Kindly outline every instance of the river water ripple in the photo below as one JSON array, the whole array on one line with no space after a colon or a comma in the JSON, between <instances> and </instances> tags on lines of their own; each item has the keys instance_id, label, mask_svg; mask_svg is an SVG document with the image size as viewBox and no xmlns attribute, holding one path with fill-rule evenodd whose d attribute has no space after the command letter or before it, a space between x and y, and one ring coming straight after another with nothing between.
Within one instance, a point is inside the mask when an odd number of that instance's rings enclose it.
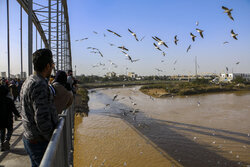
<instances>
[{"instance_id":1,"label":"river water ripple","mask_svg":"<svg viewBox=\"0 0 250 167\"><path fill-rule=\"evenodd\" d=\"M193 96L167 98L163 99L153 99L139 91L139 87L127 87L129 88L99 89L90 90L89 95L90 99L89 104L90 111L88 117L76 117L75 127L74 154L74 165L81 167L107 166L156 167L172 167L177 166L198 167L245 166L250 167L250 92L210 94ZM118 95L115 101L112 100L115 94Z\"/></svg>"}]
</instances>

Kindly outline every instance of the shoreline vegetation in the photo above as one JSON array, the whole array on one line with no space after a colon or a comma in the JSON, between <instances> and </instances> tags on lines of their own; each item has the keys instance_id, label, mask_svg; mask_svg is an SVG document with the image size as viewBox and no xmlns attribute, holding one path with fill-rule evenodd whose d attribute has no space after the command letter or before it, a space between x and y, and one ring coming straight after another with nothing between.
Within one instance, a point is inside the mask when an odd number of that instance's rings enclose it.
<instances>
[{"instance_id":1,"label":"shoreline vegetation","mask_svg":"<svg viewBox=\"0 0 250 167\"><path fill-rule=\"evenodd\" d=\"M195 95L209 93L227 92L240 91L250 91L250 85L243 84L237 83L218 84L206 83L185 82L181 82L179 83L158 84L145 85L140 88L140 91L150 96L157 98L169 97L176 96L180 96Z\"/></svg>"},{"instance_id":2,"label":"shoreline vegetation","mask_svg":"<svg viewBox=\"0 0 250 167\"><path fill-rule=\"evenodd\" d=\"M172 82L175 82L173 81L163 81L159 80L151 81L145 80L147 81L114 81L104 82L92 83L88 83L80 84L81 86L79 87L89 89L100 88L104 88L108 87L109 88L116 87L131 86L142 85L159 84L164 84Z\"/></svg>"},{"instance_id":3,"label":"shoreline vegetation","mask_svg":"<svg viewBox=\"0 0 250 167\"><path fill-rule=\"evenodd\" d=\"M79 88L77 91L76 100L75 98L76 102L76 114L79 114L83 116L88 116L89 109L88 104L89 98L88 94L88 90L85 88Z\"/></svg>"},{"instance_id":4,"label":"shoreline vegetation","mask_svg":"<svg viewBox=\"0 0 250 167\"><path fill-rule=\"evenodd\" d=\"M140 91L143 93L153 97L158 98L177 96L182 96L202 94L209 93L230 92L237 91L250 91L250 86L249 82L247 82L239 80L241 82L223 83L216 83L218 84L212 83L206 79L197 79L190 82L184 81L157 80L153 80L149 81L150 80L130 81L109 81L103 82L87 83L81 84L82 94L85 96L87 89L100 88L106 88L121 87L126 86L124 87L140 85L141 86ZM86 100L84 100L86 104L87 104Z\"/></svg>"}]
</instances>

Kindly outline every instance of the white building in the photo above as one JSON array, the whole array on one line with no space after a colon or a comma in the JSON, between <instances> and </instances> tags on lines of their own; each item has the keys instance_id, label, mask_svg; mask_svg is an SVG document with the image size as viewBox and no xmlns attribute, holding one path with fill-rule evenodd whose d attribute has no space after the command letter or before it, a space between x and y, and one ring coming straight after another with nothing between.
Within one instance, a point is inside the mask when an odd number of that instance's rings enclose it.
<instances>
[{"instance_id":1,"label":"white building","mask_svg":"<svg viewBox=\"0 0 250 167\"><path fill-rule=\"evenodd\" d=\"M227 73L222 73L220 76L220 82L230 82L237 77L243 77L241 78L248 80L246 81L250 81L250 74L244 73L229 73L225 74Z\"/></svg>"},{"instance_id":2,"label":"white building","mask_svg":"<svg viewBox=\"0 0 250 167\"><path fill-rule=\"evenodd\" d=\"M108 77L115 77L116 75L116 73L114 72L109 72L105 75Z\"/></svg>"},{"instance_id":3,"label":"white building","mask_svg":"<svg viewBox=\"0 0 250 167\"><path fill-rule=\"evenodd\" d=\"M136 78L137 76L138 75L133 72L128 72L128 75L127 76L131 78Z\"/></svg>"}]
</instances>

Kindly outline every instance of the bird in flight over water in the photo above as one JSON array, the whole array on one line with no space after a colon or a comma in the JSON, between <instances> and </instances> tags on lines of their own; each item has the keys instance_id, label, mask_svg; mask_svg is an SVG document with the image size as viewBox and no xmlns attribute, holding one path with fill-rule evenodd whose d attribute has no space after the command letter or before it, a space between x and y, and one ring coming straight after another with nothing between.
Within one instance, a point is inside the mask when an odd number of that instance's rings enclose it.
<instances>
[{"instance_id":1,"label":"bird in flight over water","mask_svg":"<svg viewBox=\"0 0 250 167\"><path fill-rule=\"evenodd\" d=\"M234 21L234 18L232 17L231 12L233 9L228 9L227 7L223 6L222 5L222 9L224 9L224 13L228 13L226 14L228 15L230 19Z\"/></svg>"},{"instance_id":2,"label":"bird in flight over water","mask_svg":"<svg viewBox=\"0 0 250 167\"><path fill-rule=\"evenodd\" d=\"M111 30L107 29L108 32L110 32L119 37L121 37L121 35L120 35L115 32Z\"/></svg>"},{"instance_id":3,"label":"bird in flight over water","mask_svg":"<svg viewBox=\"0 0 250 167\"><path fill-rule=\"evenodd\" d=\"M187 52L191 49L191 45L189 45L186 52Z\"/></svg>"},{"instance_id":4,"label":"bird in flight over water","mask_svg":"<svg viewBox=\"0 0 250 167\"><path fill-rule=\"evenodd\" d=\"M193 43L195 41L195 37L197 37L191 33L190 32L191 39L192 37Z\"/></svg>"},{"instance_id":5,"label":"bird in flight over water","mask_svg":"<svg viewBox=\"0 0 250 167\"><path fill-rule=\"evenodd\" d=\"M177 35L175 35L174 40L175 45L177 45L177 42L180 40L177 39Z\"/></svg>"},{"instance_id":6,"label":"bird in flight over water","mask_svg":"<svg viewBox=\"0 0 250 167\"><path fill-rule=\"evenodd\" d=\"M203 38L204 38L202 33L205 31L197 28L196 27L197 32L201 34L199 35Z\"/></svg>"},{"instance_id":7,"label":"bird in flight over water","mask_svg":"<svg viewBox=\"0 0 250 167\"><path fill-rule=\"evenodd\" d=\"M136 33L135 33L129 29L127 30L135 37L136 41L139 41L136 35Z\"/></svg>"},{"instance_id":8,"label":"bird in flight over water","mask_svg":"<svg viewBox=\"0 0 250 167\"><path fill-rule=\"evenodd\" d=\"M237 37L238 34L235 34L233 30L231 30L231 35L234 39L238 40Z\"/></svg>"}]
</instances>

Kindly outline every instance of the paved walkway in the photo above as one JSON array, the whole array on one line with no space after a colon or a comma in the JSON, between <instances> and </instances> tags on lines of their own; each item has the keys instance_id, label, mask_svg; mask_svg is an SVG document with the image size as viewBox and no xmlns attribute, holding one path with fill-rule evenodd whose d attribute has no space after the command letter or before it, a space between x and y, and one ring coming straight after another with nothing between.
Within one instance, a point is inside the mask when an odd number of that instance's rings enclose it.
<instances>
[{"instance_id":1,"label":"paved walkway","mask_svg":"<svg viewBox=\"0 0 250 167\"><path fill-rule=\"evenodd\" d=\"M11 144L10 149L9 151L1 152L0 153L0 167L27 167L31 166L30 160L24 148L23 142L22 140L23 128L21 120L19 119L18 121L14 121L13 127L14 129L13 135L12 135L10 143ZM17 104L17 108L19 108L19 104Z\"/></svg>"}]
</instances>

